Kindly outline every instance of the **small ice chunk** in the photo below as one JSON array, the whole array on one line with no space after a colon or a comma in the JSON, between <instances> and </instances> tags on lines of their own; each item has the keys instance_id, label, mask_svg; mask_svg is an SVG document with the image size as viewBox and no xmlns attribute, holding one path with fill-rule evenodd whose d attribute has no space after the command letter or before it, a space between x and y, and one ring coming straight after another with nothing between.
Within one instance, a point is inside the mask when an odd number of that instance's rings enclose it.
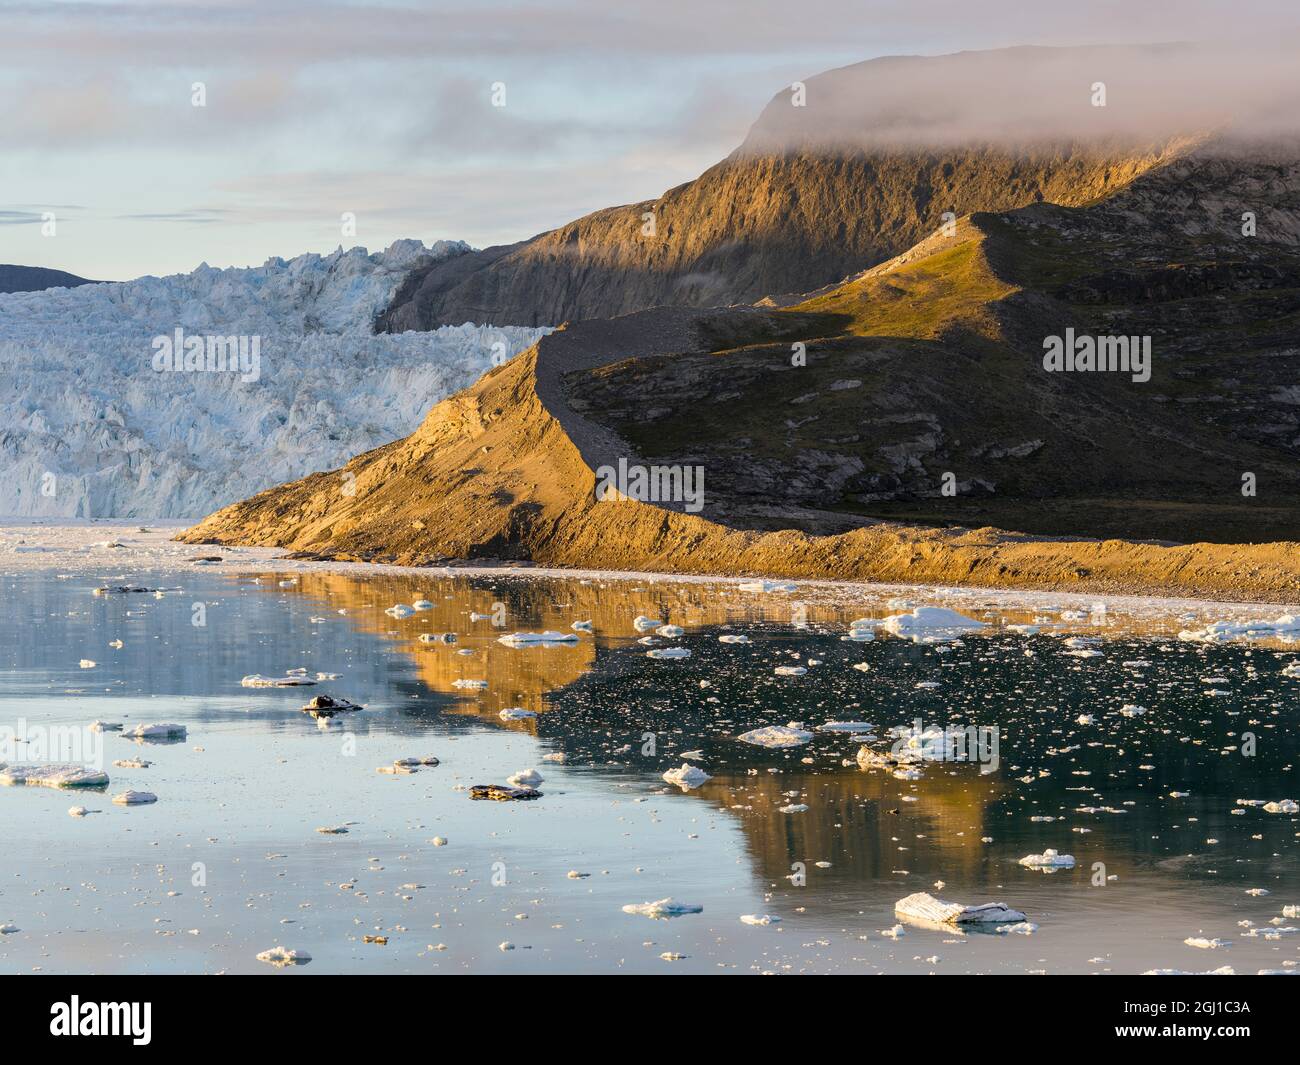
<instances>
[{"instance_id":1,"label":"small ice chunk","mask_svg":"<svg viewBox=\"0 0 1300 1065\"><path fill-rule=\"evenodd\" d=\"M718 637L719 642L727 644L747 644L751 641L748 636L740 634L723 634Z\"/></svg>"},{"instance_id":2,"label":"small ice chunk","mask_svg":"<svg viewBox=\"0 0 1300 1065\"><path fill-rule=\"evenodd\" d=\"M541 632L516 632L499 637L497 642L510 647L524 647L576 643L580 640L575 632L563 633L551 630Z\"/></svg>"},{"instance_id":3,"label":"small ice chunk","mask_svg":"<svg viewBox=\"0 0 1300 1065\"><path fill-rule=\"evenodd\" d=\"M1041 854L1030 854L1019 860L1019 864L1025 867L1046 869L1057 868L1072 868L1075 864L1075 858L1067 854L1060 854L1057 850L1048 848Z\"/></svg>"},{"instance_id":4,"label":"small ice chunk","mask_svg":"<svg viewBox=\"0 0 1300 1065\"><path fill-rule=\"evenodd\" d=\"M909 613L891 615L880 622L879 627L896 636L909 639L916 643L941 642L954 639L961 635L987 627L987 623L968 617L948 608L936 607L917 607Z\"/></svg>"},{"instance_id":5,"label":"small ice chunk","mask_svg":"<svg viewBox=\"0 0 1300 1065\"><path fill-rule=\"evenodd\" d=\"M543 778L539 771L534 768L530 768L520 771L507 778L507 783L517 787L524 787L535 788L543 782Z\"/></svg>"},{"instance_id":6,"label":"small ice chunk","mask_svg":"<svg viewBox=\"0 0 1300 1065\"><path fill-rule=\"evenodd\" d=\"M655 901L636 904L627 904L622 907L623 912L631 914L646 916L657 919L665 919L687 914L702 913L703 906L679 902L670 897Z\"/></svg>"},{"instance_id":7,"label":"small ice chunk","mask_svg":"<svg viewBox=\"0 0 1300 1065\"><path fill-rule=\"evenodd\" d=\"M683 763L680 768L671 769L662 774L662 779L671 784L677 785L684 791L698 787L709 780L712 776L698 767Z\"/></svg>"},{"instance_id":8,"label":"small ice chunk","mask_svg":"<svg viewBox=\"0 0 1300 1065\"><path fill-rule=\"evenodd\" d=\"M754 745L772 748L787 748L800 746L809 742L814 738L813 733L799 728L788 726L765 726L742 734L737 737L740 741Z\"/></svg>"},{"instance_id":9,"label":"small ice chunk","mask_svg":"<svg viewBox=\"0 0 1300 1065\"><path fill-rule=\"evenodd\" d=\"M924 892L918 892L895 902L895 912L898 917L923 923L940 924L976 924L1026 921L1025 915L999 902L970 906L942 901Z\"/></svg>"},{"instance_id":10,"label":"small ice chunk","mask_svg":"<svg viewBox=\"0 0 1300 1065\"><path fill-rule=\"evenodd\" d=\"M807 667L797 666L779 666L774 669L775 676L802 676L808 672Z\"/></svg>"},{"instance_id":11,"label":"small ice chunk","mask_svg":"<svg viewBox=\"0 0 1300 1065\"><path fill-rule=\"evenodd\" d=\"M780 923L781 917L768 914L745 914L740 916L741 922L749 925L764 926Z\"/></svg>"},{"instance_id":12,"label":"small ice chunk","mask_svg":"<svg viewBox=\"0 0 1300 1065\"><path fill-rule=\"evenodd\" d=\"M498 717L503 720L519 720L538 717L535 712L519 707L507 708L500 711Z\"/></svg>"},{"instance_id":13,"label":"small ice chunk","mask_svg":"<svg viewBox=\"0 0 1300 1065\"><path fill-rule=\"evenodd\" d=\"M187 738L187 726L175 723L151 723L139 725L124 734L126 737L145 740L175 739L179 740Z\"/></svg>"},{"instance_id":14,"label":"small ice chunk","mask_svg":"<svg viewBox=\"0 0 1300 1065\"><path fill-rule=\"evenodd\" d=\"M689 658L691 655L691 651L684 647L671 647L667 648L656 649L646 652L646 656L653 659L664 660L673 660Z\"/></svg>"},{"instance_id":15,"label":"small ice chunk","mask_svg":"<svg viewBox=\"0 0 1300 1065\"><path fill-rule=\"evenodd\" d=\"M157 796L153 793L144 791L128 790L113 797L112 802L118 805L144 805L157 803Z\"/></svg>"},{"instance_id":16,"label":"small ice chunk","mask_svg":"<svg viewBox=\"0 0 1300 1065\"><path fill-rule=\"evenodd\" d=\"M309 678L297 671L291 671L283 677L269 677L258 674L248 675L242 678L241 685L245 687L254 688L309 686L318 683L315 679Z\"/></svg>"},{"instance_id":17,"label":"small ice chunk","mask_svg":"<svg viewBox=\"0 0 1300 1065\"><path fill-rule=\"evenodd\" d=\"M304 951L286 949L278 945L268 950L257 954L256 959L279 967L283 967L306 964L312 960L311 955Z\"/></svg>"},{"instance_id":18,"label":"small ice chunk","mask_svg":"<svg viewBox=\"0 0 1300 1065\"><path fill-rule=\"evenodd\" d=\"M1212 939L1203 937L1189 937L1184 940L1185 945L1202 949L1220 949L1231 945L1231 941L1215 938Z\"/></svg>"}]
</instances>

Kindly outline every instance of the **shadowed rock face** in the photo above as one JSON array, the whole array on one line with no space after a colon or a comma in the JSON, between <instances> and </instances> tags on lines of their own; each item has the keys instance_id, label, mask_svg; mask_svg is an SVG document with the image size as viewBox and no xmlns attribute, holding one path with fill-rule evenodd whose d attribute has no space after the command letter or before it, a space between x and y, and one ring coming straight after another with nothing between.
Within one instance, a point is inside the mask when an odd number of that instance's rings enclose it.
<instances>
[{"instance_id":1,"label":"shadowed rock face","mask_svg":"<svg viewBox=\"0 0 1300 1065\"><path fill-rule=\"evenodd\" d=\"M0 293L39 291L57 287L71 288L83 285L97 283L63 271L53 269L0 264Z\"/></svg>"},{"instance_id":2,"label":"shadowed rock face","mask_svg":"<svg viewBox=\"0 0 1300 1065\"><path fill-rule=\"evenodd\" d=\"M855 148L832 156L814 150L772 154L741 150L696 179L651 201L599 211L518 245L489 249L413 274L377 326L380 331L402 331L470 321L497 324L540 325L623 314L655 306L718 306L818 288L900 253L942 225L944 213L1008 209L1036 202L1081 203L1118 187L1163 158L1168 144L1108 151L1066 144L1040 148L1025 157L993 147L895 153ZM642 233L649 212L654 214L654 235Z\"/></svg>"}]
</instances>

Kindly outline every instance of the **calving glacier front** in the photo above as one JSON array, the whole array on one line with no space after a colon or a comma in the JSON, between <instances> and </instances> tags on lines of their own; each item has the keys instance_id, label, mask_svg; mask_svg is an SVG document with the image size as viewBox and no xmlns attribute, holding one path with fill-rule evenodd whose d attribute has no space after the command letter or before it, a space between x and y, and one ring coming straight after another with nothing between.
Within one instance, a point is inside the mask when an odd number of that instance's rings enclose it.
<instances>
[{"instance_id":1,"label":"calving glacier front","mask_svg":"<svg viewBox=\"0 0 1300 1065\"><path fill-rule=\"evenodd\" d=\"M189 274L0 296L0 514L17 516L192 518L273 485L334 466L412 431L432 404L473 382L482 372L533 343L546 329L457 325L426 332L375 335L371 327L413 265L469 252L464 243L407 240L372 255L362 248L267 261L262 267L218 270L204 265ZM158 337L168 339L176 357L161 364ZM183 357L201 342L203 359Z\"/></svg>"}]
</instances>

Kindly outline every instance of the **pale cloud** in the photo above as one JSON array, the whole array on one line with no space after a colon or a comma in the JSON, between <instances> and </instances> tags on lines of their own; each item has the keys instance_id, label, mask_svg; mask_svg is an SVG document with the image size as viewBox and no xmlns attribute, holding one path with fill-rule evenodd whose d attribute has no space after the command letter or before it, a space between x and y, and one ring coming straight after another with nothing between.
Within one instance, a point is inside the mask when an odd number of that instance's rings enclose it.
<instances>
[{"instance_id":1,"label":"pale cloud","mask_svg":"<svg viewBox=\"0 0 1300 1065\"><path fill-rule=\"evenodd\" d=\"M599 207L649 198L694 176L741 144L753 119L782 87L830 68L889 53L932 53L1009 45L1236 37L1247 42L1276 40L1300 23L1290 3L1248 0L1235 4L1226 30L1221 0L1161 4L920 0L661 0L657 4L617 5L604 0L320 0L0 2L0 95L17 102L0 128L0 216L6 230L6 259L107 277L192 268L202 258L222 266L333 246L341 211L355 211L363 222L356 238L374 247L400 237L461 238L477 244L518 240ZM45 241L14 212L42 213L42 196L87 206ZM507 108L490 106L491 84L506 83ZM941 89L968 108L978 98L957 85ZM206 83L207 107L191 107L191 83Z\"/></svg>"}]
</instances>

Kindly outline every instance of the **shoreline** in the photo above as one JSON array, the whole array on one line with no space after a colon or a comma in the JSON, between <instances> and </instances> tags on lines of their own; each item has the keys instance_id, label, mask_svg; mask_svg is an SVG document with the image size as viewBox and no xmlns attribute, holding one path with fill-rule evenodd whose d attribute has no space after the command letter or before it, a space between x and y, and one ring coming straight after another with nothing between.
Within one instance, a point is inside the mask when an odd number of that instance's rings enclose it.
<instances>
[{"instance_id":1,"label":"shoreline","mask_svg":"<svg viewBox=\"0 0 1300 1065\"><path fill-rule=\"evenodd\" d=\"M172 519L144 523L129 519L79 520L0 518L0 575L72 568L101 572L117 568L137 572L204 572L235 576L254 572L328 574L357 577L445 578L453 575L471 578L532 577L547 580L578 580L729 585L764 580L797 584L795 593L773 592L752 594L798 601L814 591L826 598L877 598L883 595L928 595L949 598L984 598L1024 606L1088 606L1092 604L1172 612L1216 607L1259 614L1287 612L1289 600L1245 599L1153 593L1138 590L1108 591L933 582L867 581L824 577L792 578L778 574L717 574L545 566L505 560L497 565L465 561L427 566L295 558L284 548L204 545L180 542L173 535L192 527L190 522ZM220 555L222 562L204 563L193 560ZM99 546L120 541L121 547Z\"/></svg>"}]
</instances>

